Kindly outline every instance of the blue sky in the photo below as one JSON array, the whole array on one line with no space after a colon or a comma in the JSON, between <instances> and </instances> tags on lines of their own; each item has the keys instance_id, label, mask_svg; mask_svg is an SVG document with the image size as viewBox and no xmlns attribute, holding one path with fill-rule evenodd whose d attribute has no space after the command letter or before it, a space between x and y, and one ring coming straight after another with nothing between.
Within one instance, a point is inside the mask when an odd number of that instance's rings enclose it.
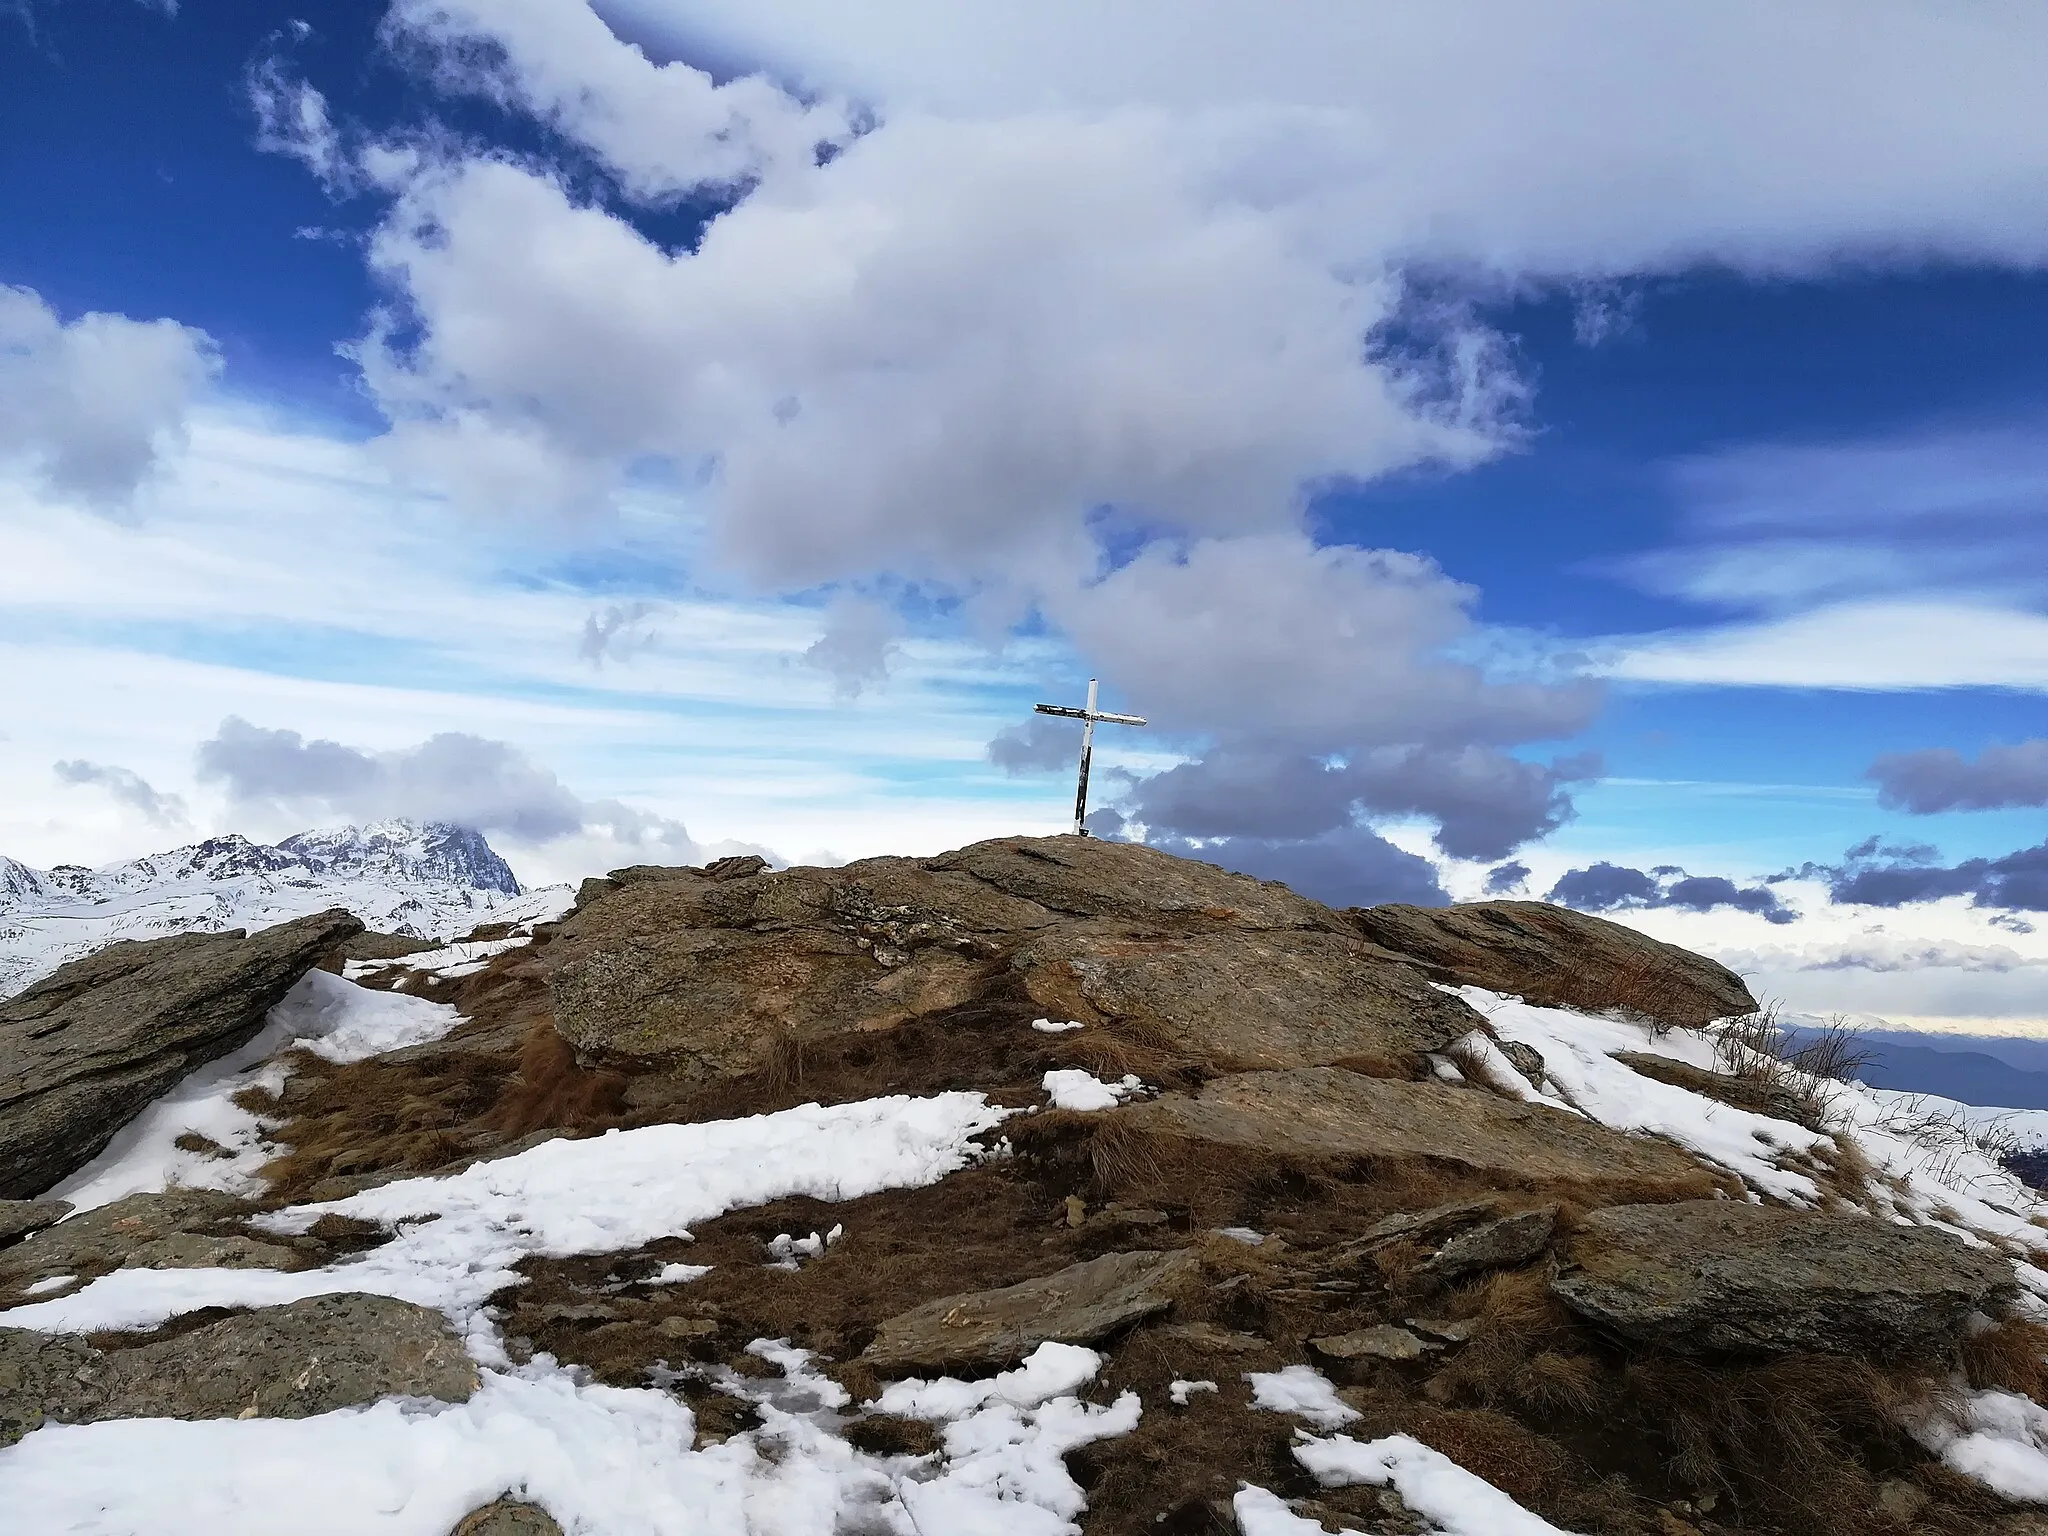
<instances>
[{"instance_id":1,"label":"blue sky","mask_svg":"<svg viewBox=\"0 0 2048 1536\"><path fill-rule=\"evenodd\" d=\"M1432 14L1213 6L1162 51L1159 4L875 5L854 21L809 1L565 0L353 8L32 0L0 12L0 285L17 291L0 360L0 525L16 555L1 585L3 847L33 862L102 861L229 826L270 836L312 821L471 809L530 879L744 844L793 858L909 851L1061 823L1067 737L1029 729L1028 704L1103 675L1110 702L1156 721L1104 744L1101 795L1137 834L1355 899L1468 897L1512 864L1535 895L1571 868L1678 866L1746 889L1875 836L1916 869L1997 861L2042 844L2048 781L2024 746L2048 736L2048 215L2037 177L2048 121L2022 60L2044 40L2038 12L1995 6L1963 25L1932 4L1740 6L1684 17L1586 0L1546 16L1474 0ZM1615 914L1755 962L1801 1002L1941 1019L2043 1014L2025 884L1877 910L1838 902L1813 868L1775 906L1674 907L1664 874ZM1880 803L1879 758L1947 749L1948 800ZM419 755L445 732L479 742L465 757ZM529 804L576 807L535 838Z\"/></svg>"}]
</instances>

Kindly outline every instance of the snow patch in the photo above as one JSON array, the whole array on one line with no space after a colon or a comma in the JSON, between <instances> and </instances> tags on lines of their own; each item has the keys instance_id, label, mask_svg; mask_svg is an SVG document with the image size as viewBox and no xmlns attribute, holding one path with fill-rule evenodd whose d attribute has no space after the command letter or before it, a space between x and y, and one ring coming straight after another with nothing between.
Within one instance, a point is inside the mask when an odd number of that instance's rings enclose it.
<instances>
[{"instance_id":1,"label":"snow patch","mask_svg":"<svg viewBox=\"0 0 2048 1536\"><path fill-rule=\"evenodd\" d=\"M1126 1099L1143 1090L1144 1085L1138 1077L1129 1074L1116 1083L1104 1082L1084 1069L1053 1069L1044 1074L1042 1085L1056 1108L1079 1111L1097 1111L1113 1108Z\"/></svg>"},{"instance_id":2,"label":"snow patch","mask_svg":"<svg viewBox=\"0 0 2048 1536\"><path fill-rule=\"evenodd\" d=\"M1186 1407L1193 1395L1200 1393L1215 1393L1219 1391L1218 1383L1210 1380L1193 1380L1177 1379L1169 1384L1169 1399L1177 1406Z\"/></svg>"},{"instance_id":3,"label":"snow patch","mask_svg":"<svg viewBox=\"0 0 2048 1536\"><path fill-rule=\"evenodd\" d=\"M1339 1398L1336 1389L1329 1380L1308 1365L1289 1365L1278 1372L1250 1372L1244 1376L1252 1389L1254 1405L1262 1409L1295 1415L1322 1429L1334 1429L1363 1416Z\"/></svg>"},{"instance_id":4,"label":"snow patch","mask_svg":"<svg viewBox=\"0 0 2048 1536\"><path fill-rule=\"evenodd\" d=\"M1362 1443L1341 1435L1323 1439L1309 1437L1293 1448L1296 1459L1326 1488L1364 1483L1393 1488L1409 1508L1429 1519L1444 1536L1573 1536L1522 1508L1504 1493L1431 1448L1404 1434Z\"/></svg>"},{"instance_id":5,"label":"snow patch","mask_svg":"<svg viewBox=\"0 0 2048 1536\"><path fill-rule=\"evenodd\" d=\"M1057 1021L1046 1018L1033 1020L1031 1027L1038 1032L1050 1034L1064 1033L1081 1029L1086 1026L1079 1020Z\"/></svg>"}]
</instances>

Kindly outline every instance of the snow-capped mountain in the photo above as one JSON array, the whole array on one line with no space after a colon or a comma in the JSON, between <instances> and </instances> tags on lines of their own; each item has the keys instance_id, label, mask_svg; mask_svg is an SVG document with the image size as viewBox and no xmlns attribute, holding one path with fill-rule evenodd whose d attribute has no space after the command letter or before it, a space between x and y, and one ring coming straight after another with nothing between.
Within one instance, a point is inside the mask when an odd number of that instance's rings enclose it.
<instances>
[{"instance_id":1,"label":"snow-capped mountain","mask_svg":"<svg viewBox=\"0 0 2048 1536\"><path fill-rule=\"evenodd\" d=\"M564 910L572 897L567 886L523 892L506 864L479 832L458 826L393 820L369 825L303 832L272 847L234 834L96 869L66 864L40 871L0 856L0 996L10 995L63 963L117 939L158 937L174 932L256 929L338 905L352 911L373 930L428 939L457 938L481 922L542 920Z\"/></svg>"}]
</instances>

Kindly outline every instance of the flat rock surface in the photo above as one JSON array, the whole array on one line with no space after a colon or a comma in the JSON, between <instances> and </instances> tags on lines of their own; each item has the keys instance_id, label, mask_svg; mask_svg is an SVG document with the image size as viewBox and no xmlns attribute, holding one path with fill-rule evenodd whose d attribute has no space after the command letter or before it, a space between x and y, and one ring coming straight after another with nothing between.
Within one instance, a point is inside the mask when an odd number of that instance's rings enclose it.
<instances>
[{"instance_id":1,"label":"flat rock surface","mask_svg":"<svg viewBox=\"0 0 2048 1536\"><path fill-rule=\"evenodd\" d=\"M1008 1287L941 1298L886 1321L861 1358L881 1371L1012 1366L1043 1342L1088 1344L1128 1325L1169 1310L1175 1283L1198 1272L1199 1261L1191 1251L1111 1253Z\"/></svg>"},{"instance_id":2,"label":"flat rock surface","mask_svg":"<svg viewBox=\"0 0 2048 1536\"><path fill-rule=\"evenodd\" d=\"M1346 915L1368 940L1411 961L1439 981L1515 994L1534 1004L1596 1011L1625 1007L1672 1025L1698 1026L1720 1017L1754 1012L1758 1005L1740 978L1719 963L1606 920L1547 903L1527 901L1487 901L1437 908L1393 904L1348 910Z\"/></svg>"},{"instance_id":3,"label":"flat rock surface","mask_svg":"<svg viewBox=\"0 0 2048 1536\"><path fill-rule=\"evenodd\" d=\"M1908 1359L1938 1359L1954 1350L1972 1312L2000 1307L2016 1287L2009 1260L1932 1228L1897 1226L1868 1217L1773 1208L1726 1201L1694 1201L1667 1205L1614 1207L1594 1212L1574 1235L1552 1289L1577 1314L1639 1342L1680 1353L1813 1351Z\"/></svg>"},{"instance_id":4,"label":"flat rock surface","mask_svg":"<svg viewBox=\"0 0 2048 1536\"><path fill-rule=\"evenodd\" d=\"M154 940L117 942L59 969L0 1006L0 1198L32 1198L90 1161L131 1118L195 1068L238 1048L259 1031L268 1012L306 972L364 927L357 918L337 908L253 933L185 934Z\"/></svg>"},{"instance_id":5,"label":"flat rock surface","mask_svg":"<svg viewBox=\"0 0 2048 1536\"><path fill-rule=\"evenodd\" d=\"M134 1263L163 1268L214 1267L297 1269L314 1262L307 1252L311 1239L286 1239L244 1230L242 1221L258 1207L218 1191L174 1190L134 1195L79 1214L0 1251L0 1307L21 1301L24 1287L60 1275L96 1276Z\"/></svg>"},{"instance_id":6,"label":"flat rock surface","mask_svg":"<svg viewBox=\"0 0 2048 1536\"><path fill-rule=\"evenodd\" d=\"M450 1536L561 1536L561 1527L542 1507L527 1502L504 1498L471 1512L454 1529Z\"/></svg>"},{"instance_id":7,"label":"flat rock surface","mask_svg":"<svg viewBox=\"0 0 2048 1536\"><path fill-rule=\"evenodd\" d=\"M1108 1112L1104 1115L1134 1129L1211 1144L1314 1158L1423 1159L1462 1167L1510 1185L1622 1186L1672 1198L1708 1192L1712 1178L1698 1162L1672 1144L1625 1134L1561 1111L1441 1082L1388 1081L1330 1067L1217 1077L1192 1095L1173 1094Z\"/></svg>"},{"instance_id":8,"label":"flat rock surface","mask_svg":"<svg viewBox=\"0 0 2048 1536\"><path fill-rule=\"evenodd\" d=\"M9 1246L32 1234L55 1224L71 1212L72 1206L68 1202L52 1200L0 1200L0 1249Z\"/></svg>"},{"instance_id":9,"label":"flat rock surface","mask_svg":"<svg viewBox=\"0 0 2048 1536\"><path fill-rule=\"evenodd\" d=\"M1340 1361L1379 1359L1393 1361L1410 1361L1419 1358L1432 1347L1406 1329L1391 1325L1375 1325L1342 1334L1309 1339L1310 1349L1327 1358Z\"/></svg>"},{"instance_id":10,"label":"flat rock surface","mask_svg":"<svg viewBox=\"0 0 2048 1536\"><path fill-rule=\"evenodd\" d=\"M0 1438L18 1438L45 1420L78 1423L125 1417L215 1418L312 1416L394 1395L464 1401L478 1385L476 1370L444 1318L437 1312L389 1297L336 1293L243 1313L174 1336L126 1348L100 1350L79 1339L0 1327Z\"/></svg>"},{"instance_id":11,"label":"flat rock surface","mask_svg":"<svg viewBox=\"0 0 2048 1536\"><path fill-rule=\"evenodd\" d=\"M1091 923L1055 932L1025 947L1015 961L1034 1000L1054 1015L1109 1023L1217 1068L1242 1070L1324 1064L1355 1057L1389 1060L1442 1049L1481 1026L1479 1014L1407 965L1389 963L1368 944L1336 931L1232 928L1213 923L1171 934Z\"/></svg>"}]
</instances>

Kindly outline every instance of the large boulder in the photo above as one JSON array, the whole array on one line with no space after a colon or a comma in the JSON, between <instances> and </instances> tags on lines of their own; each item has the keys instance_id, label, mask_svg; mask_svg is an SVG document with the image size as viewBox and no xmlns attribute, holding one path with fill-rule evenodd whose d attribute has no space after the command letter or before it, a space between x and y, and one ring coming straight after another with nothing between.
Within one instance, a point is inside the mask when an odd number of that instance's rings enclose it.
<instances>
[{"instance_id":1,"label":"large boulder","mask_svg":"<svg viewBox=\"0 0 2048 1536\"><path fill-rule=\"evenodd\" d=\"M1698 1201L1664 1205L1613 1207L1593 1213L1571 1240L1551 1288L1574 1313L1632 1340L1666 1351L1765 1354L1813 1351L1925 1361L1950 1355L1967 1331L1972 1313L2002 1308L2017 1291L2011 1262L1993 1249L1975 1249L1934 1228L1896 1225L1860 1215L1820 1213L1722 1201Z\"/></svg>"},{"instance_id":2,"label":"large boulder","mask_svg":"<svg viewBox=\"0 0 2048 1536\"><path fill-rule=\"evenodd\" d=\"M132 1417L196 1419L312 1416L393 1396L463 1401L479 1386L477 1371L440 1313L393 1298L345 1292L249 1311L180 1334L127 1348L100 1350L80 1339L0 1327L0 1444L10 1443L45 1420L74 1423Z\"/></svg>"},{"instance_id":3,"label":"large boulder","mask_svg":"<svg viewBox=\"0 0 2048 1536\"><path fill-rule=\"evenodd\" d=\"M69 1202L60 1201L0 1200L0 1248L7 1247L62 1220L73 1208Z\"/></svg>"},{"instance_id":4,"label":"large boulder","mask_svg":"<svg viewBox=\"0 0 2048 1536\"><path fill-rule=\"evenodd\" d=\"M303 975L364 926L349 913L336 909L245 935L239 931L117 942L63 967L0 1006L0 1199L37 1196L96 1156L128 1121L194 1069L243 1045L262 1028L267 1013Z\"/></svg>"},{"instance_id":5,"label":"large boulder","mask_svg":"<svg viewBox=\"0 0 2048 1536\"><path fill-rule=\"evenodd\" d=\"M943 1297L884 1322L861 1358L879 1371L988 1369L1012 1366L1044 1342L1090 1344L1134 1323L1170 1310L1177 1285L1198 1271L1200 1261L1191 1251L1110 1253L1019 1284L987 1291Z\"/></svg>"},{"instance_id":6,"label":"large boulder","mask_svg":"<svg viewBox=\"0 0 2048 1536\"><path fill-rule=\"evenodd\" d=\"M1445 1083L1383 1080L1340 1069L1310 1068L1231 1075L1214 1079L1192 1094L1170 1094L1105 1113L1101 1120L1150 1137L1306 1160L1426 1163L1456 1169L1501 1185L1584 1191L1636 1191L1639 1198L1680 1198L1711 1193L1716 1178L1673 1144L1627 1134L1560 1110Z\"/></svg>"},{"instance_id":7,"label":"large boulder","mask_svg":"<svg viewBox=\"0 0 2048 1536\"><path fill-rule=\"evenodd\" d=\"M561 926L548 947L557 1028L585 1061L653 1065L694 1078L736 1075L764 1065L779 1042L882 1029L973 1001L1004 980L1016 979L1042 1010L1122 1029L1215 1070L1404 1055L1443 1047L1481 1024L1473 1010L1429 985L1419 972L1361 939L1339 915L1282 887L1134 844L1059 837L995 840L927 860L876 858L833 869L668 871L665 878L622 878Z\"/></svg>"},{"instance_id":8,"label":"large boulder","mask_svg":"<svg viewBox=\"0 0 2048 1536\"><path fill-rule=\"evenodd\" d=\"M1609 921L1543 902L1489 901L1438 908L1393 904L1350 910L1345 914L1368 940L1424 969L1434 980L1519 995L1533 1004L1593 1011L1624 1009L1670 1025L1697 1027L1718 1018L1754 1012L1758 1005L1739 976L1716 962Z\"/></svg>"}]
</instances>

